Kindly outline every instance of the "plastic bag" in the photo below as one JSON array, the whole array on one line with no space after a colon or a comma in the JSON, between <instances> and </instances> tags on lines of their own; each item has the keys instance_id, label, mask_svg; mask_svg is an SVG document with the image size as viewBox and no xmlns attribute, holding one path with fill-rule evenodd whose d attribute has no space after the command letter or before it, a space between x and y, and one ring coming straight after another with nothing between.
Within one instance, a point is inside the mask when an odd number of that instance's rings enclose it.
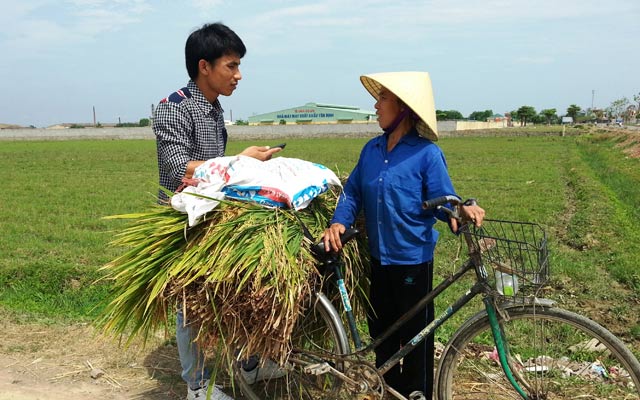
<instances>
[{"instance_id":1,"label":"plastic bag","mask_svg":"<svg viewBox=\"0 0 640 400\"><path fill-rule=\"evenodd\" d=\"M301 209L306 208L314 198L328 190L329 186L341 186L340 180L331 170L322 165L299 159L280 157L265 161L260 161L251 157L241 156L221 157L208 160L195 170L193 177L197 182L197 186L189 186L172 197L171 203L174 208L189 215L189 225L193 227L204 214L217 206L219 199L226 198L252 202L271 208L275 207Z\"/></svg>"}]
</instances>

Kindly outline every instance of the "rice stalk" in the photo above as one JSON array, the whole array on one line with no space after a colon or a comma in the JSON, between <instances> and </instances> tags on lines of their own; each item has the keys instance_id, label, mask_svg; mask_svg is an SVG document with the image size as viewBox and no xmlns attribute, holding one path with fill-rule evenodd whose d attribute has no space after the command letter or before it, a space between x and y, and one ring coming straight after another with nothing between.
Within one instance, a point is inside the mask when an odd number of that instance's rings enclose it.
<instances>
[{"instance_id":1,"label":"rice stalk","mask_svg":"<svg viewBox=\"0 0 640 400\"><path fill-rule=\"evenodd\" d=\"M216 353L215 359L230 365L236 358L256 354L284 363L291 350L291 335L298 319L311 304L311 294L324 284L309 248L311 241L306 238L301 222L307 227L312 237L319 239L331 216L336 193L328 193L315 199L306 210L299 211L264 208L253 204L224 201L199 224L187 229L187 216L165 206L154 206L148 212L111 217L129 220L128 225L115 235L111 244L126 249L120 256L102 268L113 284L110 298L98 323L108 332L133 337L141 334L145 339L160 327L166 328L177 306L181 308L185 317L198 333L196 340L201 347ZM345 281L353 297L352 302L355 312L364 313L367 305L366 252L360 252L363 238L358 245L344 247ZM322 289L338 299L338 291L328 285Z\"/></svg>"}]
</instances>

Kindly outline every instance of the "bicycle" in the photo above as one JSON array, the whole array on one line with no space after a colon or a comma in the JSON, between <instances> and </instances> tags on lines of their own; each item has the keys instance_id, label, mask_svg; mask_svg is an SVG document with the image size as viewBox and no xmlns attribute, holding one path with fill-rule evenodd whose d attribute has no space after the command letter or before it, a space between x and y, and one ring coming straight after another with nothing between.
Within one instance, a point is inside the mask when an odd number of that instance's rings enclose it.
<instances>
[{"instance_id":1,"label":"bicycle","mask_svg":"<svg viewBox=\"0 0 640 400\"><path fill-rule=\"evenodd\" d=\"M367 344L362 342L342 276L342 263L338 254L326 252L322 241L311 247L320 268L337 287L348 329L328 296L319 291L314 294L312 306L300 320L292 336L293 350L284 369L285 377L248 385L240 373L234 374L242 393L250 400L279 399L346 399L373 400L387 398L408 399L384 383L384 375L418 344L477 296L481 296L484 308L464 322L454 333L440 356L434 379L434 399L558 399L569 398L592 399L640 399L640 363L622 341L596 322L556 306L553 301L538 297L549 277L549 261L546 235L538 224L486 219L481 229L466 223L459 229L469 251L469 258L384 333ZM390 334L453 284L473 271L475 279L471 287L379 368L366 356ZM443 207L447 203L456 206L460 201L452 195L424 202L425 209L441 208L457 218L457 213ZM343 234L342 241L345 245L359 234L352 228ZM421 398L417 394L409 400Z\"/></svg>"}]
</instances>

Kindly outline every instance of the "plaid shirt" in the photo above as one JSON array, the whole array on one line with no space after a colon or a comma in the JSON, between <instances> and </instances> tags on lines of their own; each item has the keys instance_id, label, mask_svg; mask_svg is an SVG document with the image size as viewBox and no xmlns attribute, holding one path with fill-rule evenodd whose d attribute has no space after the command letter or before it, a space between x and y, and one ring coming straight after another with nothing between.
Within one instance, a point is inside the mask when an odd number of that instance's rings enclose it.
<instances>
[{"instance_id":1,"label":"plaid shirt","mask_svg":"<svg viewBox=\"0 0 640 400\"><path fill-rule=\"evenodd\" d=\"M190 80L186 88L177 91L161 101L155 111L153 123L153 130L156 137L159 178L160 185L173 192L179 187L186 172L187 162L192 161L205 160L224 156L227 138L227 132L225 127L223 110L217 98L212 104L207 100L194 82ZM161 189L158 194L160 203L169 199Z\"/></svg>"}]
</instances>

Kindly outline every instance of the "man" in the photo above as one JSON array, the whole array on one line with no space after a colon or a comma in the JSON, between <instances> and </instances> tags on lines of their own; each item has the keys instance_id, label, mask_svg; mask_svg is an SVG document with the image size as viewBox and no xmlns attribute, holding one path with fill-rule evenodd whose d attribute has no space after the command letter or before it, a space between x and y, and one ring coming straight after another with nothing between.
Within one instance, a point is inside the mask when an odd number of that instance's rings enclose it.
<instances>
[{"instance_id":1,"label":"man","mask_svg":"<svg viewBox=\"0 0 640 400\"><path fill-rule=\"evenodd\" d=\"M196 168L208 159L224 156L228 134L224 125L223 110L218 99L220 95L229 96L233 93L242 77L239 67L246 50L242 40L228 27L220 23L206 25L190 34L185 47L185 61L190 80L186 86L160 101L154 116L153 129L156 136L160 185L173 192L180 186L183 180L191 178ZM182 376L188 386L187 400L205 399L209 382L209 373L204 366L204 354L193 341L194 335L190 326L184 321L189 318L179 310L177 314L177 329L176 338L182 369ZM239 154L265 161L282 149L265 146L250 146ZM209 400L234 400L214 385ZM159 194L159 202L168 203L168 197L162 189Z\"/></svg>"}]
</instances>

